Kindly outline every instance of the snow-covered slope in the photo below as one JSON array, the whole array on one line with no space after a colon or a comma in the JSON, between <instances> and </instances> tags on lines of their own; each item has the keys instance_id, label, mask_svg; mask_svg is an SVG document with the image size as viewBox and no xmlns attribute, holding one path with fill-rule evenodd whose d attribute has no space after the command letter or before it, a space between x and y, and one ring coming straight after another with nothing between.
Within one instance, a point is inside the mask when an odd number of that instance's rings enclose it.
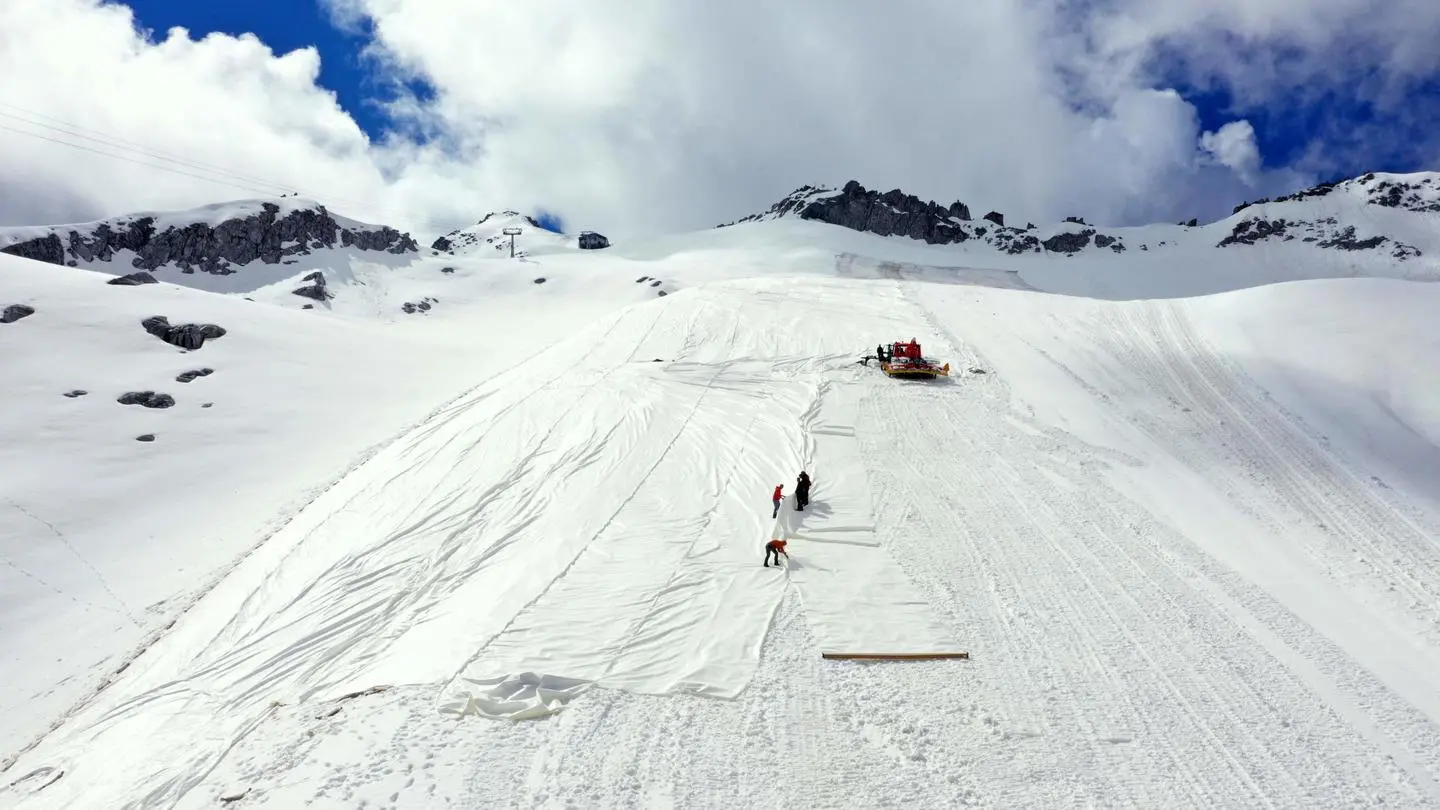
<instances>
[{"instance_id":1,"label":"snow-covered slope","mask_svg":"<svg viewBox=\"0 0 1440 810\"><path fill-rule=\"evenodd\" d=\"M119 675L5 771L0 807L209 807L224 799L269 806L1060 806L1375 805L1421 807L1440 801L1440 525L1440 365L1439 286L1389 278L1423 265L1291 240L1224 247L1174 225L1174 250L1011 255L973 244L935 245L785 217L592 252L567 251L514 263L445 256L329 282L337 295L303 314L267 305L283 288L257 290L254 303L154 285L118 289L58 267L64 287L17 263L0 289L37 312L0 328L0 342L27 333L34 346L104 333L114 375L172 372L152 365L178 351L138 327L147 314L224 325L228 332L184 360L234 353L194 386L259 372L287 328L313 329L292 356L313 399L284 431L268 430L267 385L244 387L254 421L237 433L196 428L238 469L274 476L281 442L300 442L341 468L366 441L316 439L321 415L350 407L394 438L314 499L230 571ZM104 492L133 447L166 447L103 434L66 448L70 430L27 415L3 447L77 455L74 468L27 483L15 502L72 539L81 532L53 516L101 525L115 504L65 512L76 479ZM175 460L134 485L128 606L178 591L174 581L135 570L184 551L190 524L164 513L147 523L141 496L199 474ZM897 383L855 360L878 341L914 337L957 371L948 382ZM15 644L34 684L85 669L48 661L65 636L59 622ZM286 511L171 485L193 516L211 503L238 526ZM821 652L969 651L970 660L866 664L822 660ZM5 555L48 582L97 582L78 556L17 557ZM768 493L806 468L816 480L811 510L771 515ZM66 613L66 591L106 605L99 583L86 590L32 588L4 610ZM46 311L108 312L124 296L148 296L111 321L40 332ZM61 389L54 368L0 352L0 372L33 388ZM16 549L40 549L50 530L13 508ZM790 537L787 568L761 568L762 542ZM412 376L377 405L388 356ZM255 541L258 531L213 553L211 573ZM389 352L327 337L330 326L392 346ZM420 294L440 300L428 310L395 316L396 304ZM224 435L265 447L270 455L241 460ZM334 474L320 469L274 482L275 492ZM366 366L343 386L324 359ZM1341 205L1328 197L1264 205ZM102 534L78 549L93 563ZM54 716L36 709L18 733Z\"/></svg>"},{"instance_id":2,"label":"snow-covered slope","mask_svg":"<svg viewBox=\"0 0 1440 810\"><path fill-rule=\"evenodd\" d=\"M1243 204L1227 219L1200 226L1197 222L1124 228L1096 227L1076 215L1059 224L1019 227L997 211L973 221L968 205L958 201L943 207L894 190L881 194L852 181L839 190L805 185L762 213L746 217L731 225L793 219L822 222L854 230L956 248L956 253L987 266L1047 266L1025 260L1093 258L1105 265L1141 264L1164 268L1175 261L1239 267L1241 277L1256 264L1279 264L1270 256L1258 261L1250 248L1291 243L1298 249L1288 255L1297 265L1326 267L1324 272L1300 270L1304 277L1367 275L1440 279L1440 173L1370 174L1344 182L1325 185L1274 200ZM1234 274L1214 289L1246 286Z\"/></svg>"},{"instance_id":3,"label":"snow-covered slope","mask_svg":"<svg viewBox=\"0 0 1440 810\"><path fill-rule=\"evenodd\" d=\"M516 362L510 350L554 342L562 329L644 296L630 280L592 290L588 297L555 295L529 278L463 265L449 273L423 263L382 278L378 267L342 288L335 311L299 312L266 305L267 296L294 308L306 300L282 290L257 292L254 300L209 294L166 283L114 287L98 274L0 255L0 310L21 306L33 313L0 327L0 373L5 380L0 421L0 638L9 688L0 700L0 762L14 754L78 699L109 678L143 639L167 625L214 578L379 443L485 377ZM154 315L174 326L215 324L225 333L190 351L166 342L142 324ZM406 298L440 302L411 316L402 308ZM152 406L117 402L128 393ZM479 301L508 303L476 312ZM482 332L466 326L483 318Z\"/></svg>"}]
</instances>

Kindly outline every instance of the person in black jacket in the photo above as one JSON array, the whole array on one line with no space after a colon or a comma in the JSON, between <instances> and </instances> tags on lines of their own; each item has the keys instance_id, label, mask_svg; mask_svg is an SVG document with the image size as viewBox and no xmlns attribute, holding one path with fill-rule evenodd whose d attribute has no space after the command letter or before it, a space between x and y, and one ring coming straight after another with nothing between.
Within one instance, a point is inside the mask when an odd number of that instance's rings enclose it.
<instances>
[{"instance_id":1,"label":"person in black jacket","mask_svg":"<svg viewBox=\"0 0 1440 810\"><path fill-rule=\"evenodd\" d=\"M805 507L809 502L811 483L811 479L805 471L802 471L797 479L797 485L795 495L796 511L803 511Z\"/></svg>"}]
</instances>

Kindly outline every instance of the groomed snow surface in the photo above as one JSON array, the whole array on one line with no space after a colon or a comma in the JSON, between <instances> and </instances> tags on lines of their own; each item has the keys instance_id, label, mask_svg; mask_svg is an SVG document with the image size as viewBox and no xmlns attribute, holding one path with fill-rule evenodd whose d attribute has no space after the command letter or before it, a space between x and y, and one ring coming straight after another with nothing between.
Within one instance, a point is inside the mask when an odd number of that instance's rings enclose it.
<instances>
[{"instance_id":1,"label":"groomed snow surface","mask_svg":"<svg viewBox=\"0 0 1440 810\"><path fill-rule=\"evenodd\" d=\"M216 382L233 377L231 422L207 426L210 411L140 413L194 429L169 462L106 421L119 405L57 423L58 399L20 418L5 399L5 561L40 585L3 603L7 623L80 592L95 608L32 635L6 628L33 691L41 656L70 646L102 611L121 614L180 589L143 569L172 552L217 578L100 692L80 692L57 728L29 746L65 705L7 731L0 807L734 807L1429 807L1440 802L1440 349L1440 286L1386 278L1308 280L1189 298L1122 300L1124 273L1110 271L1095 298L1072 296L1086 272L966 269L910 246L806 223L765 223L702 236L687 250L553 256L536 286L533 263L463 261L443 279L431 265L359 272L326 312L302 312L168 287L89 289L84 271L7 263L3 291L38 313L0 328L0 370L30 383L88 349L62 341L85 330L45 326L47 313L95 307L94 334L134 334L130 365L154 376L214 357ZM956 371L950 380L895 382L855 360L882 340L914 338ZM369 317L388 273L407 290L452 282L456 308L398 324ZM186 357L129 324L164 304L175 322L214 319L231 333ZM255 495L248 518L223 486L264 464L280 493L304 480L316 490L301 509ZM772 516L769 493L805 468L815 479L811 508ZM969 660L864 663L822 660L822 652L915 653L969 651ZM289 365L293 351L350 363L348 375L317 362L310 382L272 378L263 358ZM209 557L187 549L194 526L237 525ZM1235 254L1264 280L1299 272L1262 251ZM375 424L321 441L326 419L347 413ZM786 568L761 567L765 539L790 538ZM113 510L135 557L103 541ZM267 399L282 382L307 393L294 408ZM1148 267L1130 290L1164 287L1163 267ZM360 370L410 374L398 392ZM662 278L673 292L660 298L638 276ZM143 298L106 321L118 295ZM101 580L131 589L105 602ZM146 503L172 504L148 525ZM33 454L39 473L11 472Z\"/></svg>"}]
</instances>

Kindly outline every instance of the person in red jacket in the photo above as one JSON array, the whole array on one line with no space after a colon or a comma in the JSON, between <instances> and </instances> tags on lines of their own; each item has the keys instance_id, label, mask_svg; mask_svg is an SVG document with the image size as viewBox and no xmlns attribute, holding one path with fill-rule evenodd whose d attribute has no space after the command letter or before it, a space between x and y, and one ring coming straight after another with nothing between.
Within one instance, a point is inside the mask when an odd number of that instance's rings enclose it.
<instances>
[{"instance_id":1,"label":"person in red jacket","mask_svg":"<svg viewBox=\"0 0 1440 810\"><path fill-rule=\"evenodd\" d=\"M783 497L783 485L777 485L772 495L773 511L772 518L777 518Z\"/></svg>"},{"instance_id":2,"label":"person in red jacket","mask_svg":"<svg viewBox=\"0 0 1440 810\"><path fill-rule=\"evenodd\" d=\"M765 553L764 567L769 567L771 555L774 556L776 567L782 567L780 556L783 554L788 562L788 553L785 549L787 541L780 539L773 539L766 544Z\"/></svg>"}]
</instances>

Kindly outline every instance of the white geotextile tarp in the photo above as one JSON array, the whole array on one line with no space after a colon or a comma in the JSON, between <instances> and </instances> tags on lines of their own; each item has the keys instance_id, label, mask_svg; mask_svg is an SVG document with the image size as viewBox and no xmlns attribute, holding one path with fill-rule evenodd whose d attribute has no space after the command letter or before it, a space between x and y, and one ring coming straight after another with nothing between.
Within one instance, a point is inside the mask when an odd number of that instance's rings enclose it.
<instances>
[{"instance_id":1,"label":"white geotextile tarp","mask_svg":"<svg viewBox=\"0 0 1440 810\"><path fill-rule=\"evenodd\" d=\"M564 699L495 699L493 683L508 693L515 677L529 673L649 694L689 693L734 698L747 686L759 661L761 645L785 588L784 575L760 565L772 522L768 495L775 482L795 467L802 453L797 426L816 389L815 381L764 381L764 396L756 396L754 369L743 363L719 372L704 366L655 374L648 389L666 405L641 442L626 451L628 464L648 469L644 483L623 499L602 492L556 509L571 513L566 529L581 548L572 562L485 644L451 682L441 702L441 710L505 718L535 717L564 706ZM613 515L587 519L582 504L591 500L607 504ZM530 560L518 559L514 576L525 576ZM597 444L596 456L619 451Z\"/></svg>"},{"instance_id":2,"label":"white geotextile tarp","mask_svg":"<svg viewBox=\"0 0 1440 810\"><path fill-rule=\"evenodd\" d=\"M950 631L938 621L928 604L877 537L870 490L855 431L861 388L831 383L822 390L818 405L809 415L808 463L813 482L810 506L797 512L790 501L777 521L776 533L790 538L789 578L801 594L806 616L823 652L917 653L961 651Z\"/></svg>"}]
</instances>

